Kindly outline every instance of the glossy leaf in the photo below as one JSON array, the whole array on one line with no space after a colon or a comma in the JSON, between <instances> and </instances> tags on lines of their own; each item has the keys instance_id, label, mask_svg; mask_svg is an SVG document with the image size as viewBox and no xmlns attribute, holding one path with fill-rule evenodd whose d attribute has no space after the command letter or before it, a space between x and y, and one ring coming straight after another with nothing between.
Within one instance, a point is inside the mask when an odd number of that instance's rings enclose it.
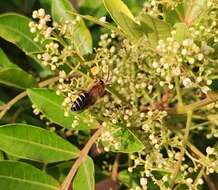
<instances>
[{"instance_id":1,"label":"glossy leaf","mask_svg":"<svg viewBox=\"0 0 218 190\"><path fill-rule=\"evenodd\" d=\"M83 18L84 19L99 25L110 30L118 31L117 27L114 26L108 22L103 22L98 19L98 18L88 15L81 15L76 13L72 13L72 14L77 15Z\"/></svg>"},{"instance_id":2,"label":"glossy leaf","mask_svg":"<svg viewBox=\"0 0 218 190\"><path fill-rule=\"evenodd\" d=\"M64 117L64 110L62 104L64 100L64 96L62 94L58 96L55 92L54 90L45 89L39 88L34 88L32 89L28 89L27 92L29 97L32 102L48 119L54 123L58 124L63 127L77 130L87 130L91 128L97 128L98 126L98 122L94 120L93 122L90 122L91 117L85 114L86 113L70 112L68 117ZM72 124L75 119L77 120L78 125L77 125L73 128L72 128Z\"/></svg>"},{"instance_id":3,"label":"glossy leaf","mask_svg":"<svg viewBox=\"0 0 218 190\"><path fill-rule=\"evenodd\" d=\"M132 153L141 151L144 147L143 143L128 129L124 127L119 127L119 128L116 126L109 126L113 128L111 131L111 133L116 141L117 142L119 143L119 149L115 149L112 145L111 147L111 150L115 152ZM108 146L109 144L106 142L102 142L104 146Z\"/></svg>"},{"instance_id":4,"label":"glossy leaf","mask_svg":"<svg viewBox=\"0 0 218 190\"><path fill-rule=\"evenodd\" d=\"M7 57L1 48L0 49L0 83L11 86L19 88L27 88L37 86L37 84L34 78L29 74L21 69L15 64L12 63Z\"/></svg>"},{"instance_id":5,"label":"glossy leaf","mask_svg":"<svg viewBox=\"0 0 218 190\"><path fill-rule=\"evenodd\" d=\"M145 14L140 17L140 19L143 27L143 25L144 25L152 29L147 34L147 35L150 42L153 46L156 46L159 40L164 39L171 35L171 27L166 23L162 20L158 19L146 14Z\"/></svg>"},{"instance_id":6,"label":"glossy leaf","mask_svg":"<svg viewBox=\"0 0 218 190\"><path fill-rule=\"evenodd\" d=\"M89 157L87 157L80 166L75 177L73 181L73 189L76 190L84 189L85 190L94 190L95 188L94 171L94 164L91 158Z\"/></svg>"},{"instance_id":7,"label":"glossy leaf","mask_svg":"<svg viewBox=\"0 0 218 190\"><path fill-rule=\"evenodd\" d=\"M82 19L80 19L79 23L75 26L72 38L72 41L75 47L81 55L92 53L92 38L90 33ZM52 18L58 22L62 22L67 20L72 21L73 21L77 18L74 15L70 14L69 13L69 12L73 12L75 11L72 5L69 0L52 0Z\"/></svg>"},{"instance_id":8,"label":"glossy leaf","mask_svg":"<svg viewBox=\"0 0 218 190\"><path fill-rule=\"evenodd\" d=\"M8 68L4 69L1 69L0 72L0 83L10 86L11 86L23 89L26 88L33 87L37 86L36 82L32 76L24 71L18 68Z\"/></svg>"},{"instance_id":9,"label":"glossy leaf","mask_svg":"<svg viewBox=\"0 0 218 190\"><path fill-rule=\"evenodd\" d=\"M38 169L28 164L22 162L14 161L0 161L0 189L5 190L34 190L58 190L59 186L58 182L54 179L45 173Z\"/></svg>"},{"instance_id":10,"label":"glossy leaf","mask_svg":"<svg viewBox=\"0 0 218 190\"><path fill-rule=\"evenodd\" d=\"M2 49L0 47L0 70L3 68L11 67L14 68L19 68L17 65L12 63L8 58Z\"/></svg>"},{"instance_id":11,"label":"glossy leaf","mask_svg":"<svg viewBox=\"0 0 218 190\"><path fill-rule=\"evenodd\" d=\"M42 50L42 45L33 41L35 34L33 34L29 31L29 27L28 24L32 20L24 16L14 13L7 13L5 14L0 15L0 36L6 40L16 45L17 46L27 54L33 58L35 58L36 52L41 52Z\"/></svg>"},{"instance_id":12,"label":"glossy leaf","mask_svg":"<svg viewBox=\"0 0 218 190\"><path fill-rule=\"evenodd\" d=\"M4 125L0 127L0 149L10 154L18 157L37 161L47 163L57 162L60 161L72 159L78 157L79 151L77 148L54 133L41 128L29 125L23 124L7 124L9 125Z\"/></svg>"},{"instance_id":13,"label":"glossy leaf","mask_svg":"<svg viewBox=\"0 0 218 190\"><path fill-rule=\"evenodd\" d=\"M4 160L4 152L2 151L0 151L0 160Z\"/></svg>"},{"instance_id":14,"label":"glossy leaf","mask_svg":"<svg viewBox=\"0 0 218 190\"><path fill-rule=\"evenodd\" d=\"M134 17L131 12L125 4L120 0L103 0L104 4L107 10L117 25L122 29L124 33L133 38L138 38L142 36L142 32L140 30L140 26L135 22Z\"/></svg>"}]
</instances>

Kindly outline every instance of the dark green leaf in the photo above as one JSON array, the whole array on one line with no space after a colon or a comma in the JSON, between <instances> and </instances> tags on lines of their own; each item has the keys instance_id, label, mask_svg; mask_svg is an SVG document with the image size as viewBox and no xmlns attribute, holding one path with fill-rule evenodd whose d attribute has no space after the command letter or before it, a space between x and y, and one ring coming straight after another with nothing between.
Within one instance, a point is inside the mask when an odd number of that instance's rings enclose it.
<instances>
[{"instance_id":1,"label":"dark green leaf","mask_svg":"<svg viewBox=\"0 0 218 190\"><path fill-rule=\"evenodd\" d=\"M91 122L90 120L90 116L83 113L74 112L70 112L69 116L67 117L64 116L64 110L62 104L64 100L64 96L62 95L56 95L55 91L47 89L33 88L35 89L28 89L27 92L32 102L47 118L53 122L62 126L63 127L71 129L80 130L87 130L93 128L97 128L99 123L95 120ZM72 124L75 119L78 121L78 125L73 128L72 129Z\"/></svg>"},{"instance_id":2,"label":"dark green leaf","mask_svg":"<svg viewBox=\"0 0 218 190\"><path fill-rule=\"evenodd\" d=\"M13 68L14 67L9 68L11 67L3 69L0 70L0 83L11 86L23 89L37 86L35 79L31 75L20 69L15 67Z\"/></svg>"},{"instance_id":3,"label":"dark green leaf","mask_svg":"<svg viewBox=\"0 0 218 190\"><path fill-rule=\"evenodd\" d=\"M20 68L15 64L13 64L8 58L2 49L0 47L0 69L9 67L16 68Z\"/></svg>"},{"instance_id":4,"label":"dark green leaf","mask_svg":"<svg viewBox=\"0 0 218 190\"><path fill-rule=\"evenodd\" d=\"M140 17L140 19L143 27L143 24L151 29L151 33L150 31L148 31L147 35L150 42L153 46L156 46L159 40L164 39L171 35L171 27L166 23L162 20L158 19L146 14L145 14Z\"/></svg>"},{"instance_id":5,"label":"dark green leaf","mask_svg":"<svg viewBox=\"0 0 218 190\"><path fill-rule=\"evenodd\" d=\"M75 47L81 55L92 53L92 40L91 35L89 31L85 25L82 19L80 19L79 23L75 26L72 38L73 43ZM69 14L69 12L73 12L75 11L72 5L69 0L53 0L52 3L52 18L58 22L62 22L67 20L69 21L73 21L76 19L74 15L73 14Z\"/></svg>"},{"instance_id":6,"label":"dark green leaf","mask_svg":"<svg viewBox=\"0 0 218 190\"><path fill-rule=\"evenodd\" d=\"M0 127L0 149L6 152L15 156L23 158L37 161L41 162L48 163L56 162L75 158L79 155L79 151L77 148L54 133L41 128L29 125L23 124L7 124L9 125L4 125Z\"/></svg>"},{"instance_id":7,"label":"dark green leaf","mask_svg":"<svg viewBox=\"0 0 218 190\"><path fill-rule=\"evenodd\" d=\"M94 164L91 158L89 157L87 157L80 166L75 177L73 181L73 189L76 190L84 189L85 190L94 190L95 188L94 171Z\"/></svg>"},{"instance_id":8,"label":"dark green leaf","mask_svg":"<svg viewBox=\"0 0 218 190\"><path fill-rule=\"evenodd\" d=\"M119 181L126 185L126 186L130 188L130 187L133 188L139 186L139 178L140 176L136 174L138 173L131 173L126 170L122 170L124 171L120 171L118 177Z\"/></svg>"},{"instance_id":9,"label":"dark green leaf","mask_svg":"<svg viewBox=\"0 0 218 190\"><path fill-rule=\"evenodd\" d=\"M103 0L104 4L109 13L117 25L122 29L124 33L133 38L138 38L142 36L142 32L140 30L140 26L135 22L134 17L131 12L125 4L120 0Z\"/></svg>"},{"instance_id":10,"label":"dark green leaf","mask_svg":"<svg viewBox=\"0 0 218 190\"><path fill-rule=\"evenodd\" d=\"M28 18L18 14L12 13L6 13L8 14L4 14L0 15L0 36L6 40L14 44L24 51L26 54L37 60L35 56L36 54L34 53L39 52L43 51L42 50L42 45L33 41L34 37L35 34L33 34L29 31L29 27L28 25L31 20Z\"/></svg>"},{"instance_id":11,"label":"dark green leaf","mask_svg":"<svg viewBox=\"0 0 218 190\"><path fill-rule=\"evenodd\" d=\"M0 189L5 190L54 190L58 190L59 186L58 182L54 179L45 173L34 167L25 163L14 161L0 161Z\"/></svg>"}]
</instances>

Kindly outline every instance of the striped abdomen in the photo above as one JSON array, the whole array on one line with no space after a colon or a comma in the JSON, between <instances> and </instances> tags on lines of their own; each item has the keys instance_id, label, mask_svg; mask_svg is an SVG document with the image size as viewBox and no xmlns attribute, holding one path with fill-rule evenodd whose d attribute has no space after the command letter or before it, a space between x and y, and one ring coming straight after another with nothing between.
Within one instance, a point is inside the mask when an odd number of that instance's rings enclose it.
<instances>
[{"instance_id":1,"label":"striped abdomen","mask_svg":"<svg viewBox=\"0 0 218 190\"><path fill-rule=\"evenodd\" d=\"M86 93L81 93L78 97L73 104L71 109L73 110L71 111L78 111L83 109L89 105L91 100L91 98L89 94L90 93L84 92Z\"/></svg>"}]
</instances>

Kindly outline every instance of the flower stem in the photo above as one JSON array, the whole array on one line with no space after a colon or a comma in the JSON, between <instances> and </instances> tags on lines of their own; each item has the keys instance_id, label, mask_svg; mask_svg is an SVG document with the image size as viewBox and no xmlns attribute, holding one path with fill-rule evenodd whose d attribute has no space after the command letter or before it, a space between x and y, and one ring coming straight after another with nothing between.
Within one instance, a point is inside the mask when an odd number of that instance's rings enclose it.
<instances>
[{"instance_id":1,"label":"flower stem","mask_svg":"<svg viewBox=\"0 0 218 190\"><path fill-rule=\"evenodd\" d=\"M175 84L177 96L178 102L179 105L183 105L182 95L181 94L179 81L178 77L175 77L174 81L175 79Z\"/></svg>"},{"instance_id":2,"label":"flower stem","mask_svg":"<svg viewBox=\"0 0 218 190\"><path fill-rule=\"evenodd\" d=\"M185 153L186 147L188 140L190 128L191 127L192 115L193 111L191 110L190 109L187 113L187 120L186 124L185 133L183 138L181 151L174 171L173 172L172 176L171 189L172 189L175 183L176 178L181 166L183 158Z\"/></svg>"}]
</instances>

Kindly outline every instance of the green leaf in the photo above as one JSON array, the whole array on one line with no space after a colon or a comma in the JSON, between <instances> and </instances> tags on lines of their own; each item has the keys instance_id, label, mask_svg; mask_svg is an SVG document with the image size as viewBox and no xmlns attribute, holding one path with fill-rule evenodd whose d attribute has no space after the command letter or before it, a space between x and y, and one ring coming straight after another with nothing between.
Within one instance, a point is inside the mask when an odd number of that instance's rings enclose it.
<instances>
[{"instance_id":1,"label":"green leaf","mask_svg":"<svg viewBox=\"0 0 218 190\"><path fill-rule=\"evenodd\" d=\"M107 146L111 147L111 151L117 152L128 153L132 153L141 151L144 147L143 143L128 129L124 127L112 126L108 126L108 129L111 133L116 142L119 143L119 149L116 149L108 143L108 141L102 142L103 146L107 147Z\"/></svg>"},{"instance_id":2,"label":"green leaf","mask_svg":"<svg viewBox=\"0 0 218 190\"><path fill-rule=\"evenodd\" d=\"M74 162L70 161L67 161L53 165L49 166L46 167L46 172L50 175L56 179L60 182L63 182L65 178L69 172Z\"/></svg>"},{"instance_id":3,"label":"green leaf","mask_svg":"<svg viewBox=\"0 0 218 190\"><path fill-rule=\"evenodd\" d=\"M29 74L21 69L15 64L14 64L11 62L10 61L0 47L0 83L11 86L19 88L27 88L37 86L37 84L34 78Z\"/></svg>"},{"instance_id":4,"label":"green leaf","mask_svg":"<svg viewBox=\"0 0 218 190\"><path fill-rule=\"evenodd\" d=\"M185 17L185 13L186 7L184 3L179 3L175 8L173 11L171 8L164 7L164 20L169 24L172 26L173 26L177 23L179 22L183 22Z\"/></svg>"},{"instance_id":5,"label":"green leaf","mask_svg":"<svg viewBox=\"0 0 218 190\"><path fill-rule=\"evenodd\" d=\"M176 35L175 38L177 41L181 43L183 40L189 38L190 36L189 29L188 31L187 25L186 25L183 23L178 23L174 25L176 31Z\"/></svg>"},{"instance_id":6,"label":"green leaf","mask_svg":"<svg viewBox=\"0 0 218 190\"><path fill-rule=\"evenodd\" d=\"M41 128L29 125L23 124L7 124L9 125L4 125L0 127L0 149L10 154L21 158L33 160L46 163L50 163L55 162L72 159L78 157L80 151L76 147L60 137L54 133Z\"/></svg>"},{"instance_id":7,"label":"green leaf","mask_svg":"<svg viewBox=\"0 0 218 190\"><path fill-rule=\"evenodd\" d=\"M137 175L139 173L133 172L135 173L131 173L126 170L123 170L119 172L118 178L120 182L122 182L123 185L124 183L127 187L131 188L129 187L133 188L139 186L139 177L141 176Z\"/></svg>"},{"instance_id":8,"label":"green leaf","mask_svg":"<svg viewBox=\"0 0 218 190\"><path fill-rule=\"evenodd\" d=\"M171 27L166 23L162 20L158 19L146 14L143 14L140 18L143 27L143 25L144 25L150 28L151 28L151 33L150 30L147 34L149 40L152 46L156 46L159 40L164 39L171 35Z\"/></svg>"},{"instance_id":9,"label":"green leaf","mask_svg":"<svg viewBox=\"0 0 218 190\"><path fill-rule=\"evenodd\" d=\"M142 36L142 32L140 30L140 25L139 25L135 22L134 17L131 12L125 4L120 0L103 0L104 4L107 10L117 25L122 29L125 34L132 38L138 38Z\"/></svg>"},{"instance_id":10,"label":"green leaf","mask_svg":"<svg viewBox=\"0 0 218 190\"><path fill-rule=\"evenodd\" d=\"M22 70L18 68L14 67L15 68L9 68L1 69L0 72L0 83L10 86L11 86L23 89L31 87L33 87L37 86L37 84L34 78L29 74Z\"/></svg>"},{"instance_id":11,"label":"green leaf","mask_svg":"<svg viewBox=\"0 0 218 190\"><path fill-rule=\"evenodd\" d=\"M193 1L184 1L183 3L179 3L175 8L174 10L173 10L169 8L164 8L164 15L165 21L173 26L175 24L179 22L182 22L188 26L190 26L192 25L203 18L204 18L208 15L204 15L207 13L207 0L197 0Z\"/></svg>"},{"instance_id":12,"label":"green leaf","mask_svg":"<svg viewBox=\"0 0 218 190\"><path fill-rule=\"evenodd\" d=\"M4 160L4 152L2 151L0 151L0 160Z\"/></svg>"},{"instance_id":13,"label":"green leaf","mask_svg":"<svg viewBox=\"0 0 218 190\"><path fill-rule=\"evenodd\" d=\"M92 38L90 33L82 19L80 19L79 23L75 26L72 38L72 41L75 47L81 55L92 53ZM69 13L69 12L73 12L75 11L72 5L69 0L53 0L52 3L52 16L54 20L58 22L62 22L67 20L69 21L73 21L77 18L74 15L70 14Z\"/></svg>"},{"instance_id":14,"label":"green leaf","mask_svg":"<svg viewBox=\"0 0 218 190\"><path fill-rule=\"evenodd\" d=\"M95 188L94 170L94 164L91 158L89 157L87 157L80 166L75 177L73 181L73 189L76 190L84 189L85 190L94 190Z\"/></svg>"},{"instance_id":15,"label":"green leaf","mask_svg":"<svg viewBox=\"0 0 218 190\"><path fill-rule=\"evenodd\" d=\"M16 68L20 68L15 64L13 64L8 58L2 49L0 47L0 69L9 67Z\"/></svg>"},{"instance_id":16,"label":"green leaf","mask_svg":"<svg viewBox=\"0 0 218 190\"><path fill-rule=\"evenodd\" d=\"M107 22L103 22L98 19L98 18L88 15L81 15L76 13L72 13L70 14L81 16L79 17L83 17L82 18L94 23L99 25L110 30L118 31L117 27L116 27L111 24Z\"/></svg>"},{"instance_id":17,"label":"green leaf","mask_svg":"<svg viewBox=\"0 0 218 190\"><path fill-rule=\"evenodd\" d=\"M42 49L42 45L33 41L35 34L33 34L29 31L29 27L28 24L32 20L24 16L14 13L8 13L0 15L0 36L6 40L16 45L28 55L33 58L37 61L35 52L40 52L44 49Z\"/></svg>"},{"instance_id":18,"label":"green leaf","mask_svg":"<svg viewBox=\"0 0 218 190\"><path fill-rule=\"evenodd\" d=\"M45 89L41 88L35 88L31 89L28 89L27 92L30 99L35 106L51 121L63 127L71 129L80 130L87 130L92 128L96 128L98 127L98 123L96 120L92 121L90 121L91 117L83 112L81 113L75 112L70 112L68 117L64 117L64 109L62 105L63 100L64 102L64 97L62 94L58 96L55 92L54 90ZM77 120L78 124L73 128L72 129L72 124L74 120Z\"/></svg>"},{"instance_id":19,"label":"green leaf","mask_svg":"<svg viewBox=\"0 0 218 190\"><path fill-rule=\"evenodd\" d=\"M58 190L59 186L58 182L54 179L45 173L38 169L28 164L20 162L14 161L0 161L0 182L1 186L0 188L3 190L54 190Z\"/></svg>"}]
</instances>

